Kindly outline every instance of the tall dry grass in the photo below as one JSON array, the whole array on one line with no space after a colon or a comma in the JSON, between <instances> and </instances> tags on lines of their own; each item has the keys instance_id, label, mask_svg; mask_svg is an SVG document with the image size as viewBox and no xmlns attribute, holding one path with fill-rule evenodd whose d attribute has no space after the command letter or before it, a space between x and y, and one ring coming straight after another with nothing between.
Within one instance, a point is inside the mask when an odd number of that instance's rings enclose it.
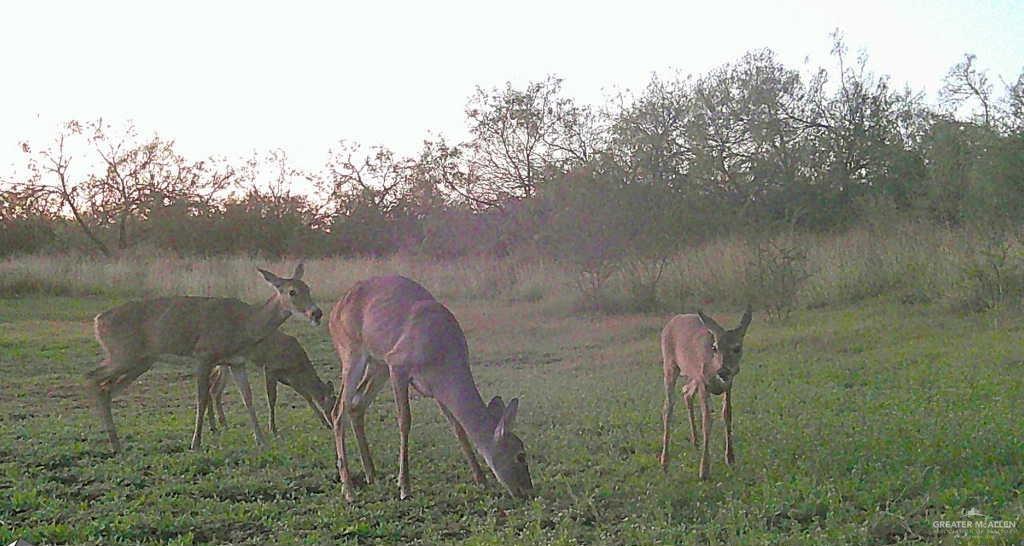
<instances>
[{"instance_id":1,"label":"tall dry grass","mask_svg":"<svg viewBox=\"0 0 1024 546\"><path fill-rule=\"evenodd\" d=\"M111 260L87 256L65 255L26 255L0 260L0 297L15 297L37 294L76 296L99 295L142 297L174 295L222 296L254 301L267 297L267 288L256 268L263 268L285 276L291 274L296 264L294 260L270 261L238 256L229 256L194 259L153 255L143 255ZM319 299L334 299L343 295L354 282L373 275L402 274L418 280L443 299L487 299L540 300L561 289L557 285L569 282L558 268L541 263L525 264L511 260L496 260L480 258L440 261L403 257L379 258L322 258L305 260L305 279Z\"/></svg>"},{"instance_id":2,"label":"tall dry grass","mask_svg":"<svg viewBox=\"0 0 1024 546\"><path fill-rule=\"evenodd\" d=\"M796 264L806 274L791 296L772 296L756 283L755 242L735 236L696 247L671 257L657 290L658 308L677 311L697 307L738 307L749 301L765 306L767 297L788 297L793 307L815 307L853 302L886 295L907 303L939 302L975 310L1006 304L1020 304L1024 291L1024 246L1020 232L1000 233L910 223L877 227L864 227L833 235L792 234L785 243L801 249L802 263ZM256 270L258 266L283 275L291 273L295 261L268 261L238 256L191 259L146 254L115 260L79 256L29 255L0 260L0 297L16 297L33 294L70 295L107 295L130 298L164 295L198 295L236 297L253 303L267 297L267 290ZM306 280L322 302L339 298L357 280L378 274L399 273L420 281L443 300L461 299L543 301L551 308L567 312L578 308L572 275L550 262L531 260L471 258L443 262L398 256L380 259L321 258L306 261ZM631 310L629 273L625 269L609 281L606 291L610 309Z\"/></svg>"},{"instance_id":3,"label":"tall dry grass","mask_svg":"<svg viewBox=\"0 0 1024 546\"><path fill-rule=\"evenodd\" d=\"M770 293L772 288L759 285L759 265L755 259L757 241L740 236L714 241L673 256L658 290L658 301L665 310L684 310L699 307L729 306L738 308L749 302L760 308L768 307L770 297L788 297L793 307L817 307L846 304L887 295L904 303L936 303L969 311L976 311L1004 305L1022 305L1024 296L1024 234L1020 231L992 231L975 228L951 228L922 223L906 222L861 227L837 234L797 234L777 236L772 240L780 246L798 250L803 257L802 263L794 263L793 277L802 279L792 292ZM629 308L627 279L621 274L609 281L608 296L613 302L612 308Z\"/></svg>"}]
</instances>

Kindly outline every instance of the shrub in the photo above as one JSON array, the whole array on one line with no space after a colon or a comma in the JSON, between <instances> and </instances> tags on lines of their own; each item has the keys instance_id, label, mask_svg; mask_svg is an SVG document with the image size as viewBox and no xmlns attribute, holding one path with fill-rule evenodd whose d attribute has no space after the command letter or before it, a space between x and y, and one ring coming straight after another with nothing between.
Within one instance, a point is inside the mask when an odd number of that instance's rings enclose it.
<instances>
[{"instance_id":1,"label":"shrub","mask_svg":"<svg viewBox=\"0 0 1024 546\"><path fill-rule=\"evenodd\" d=\"M804 245L793 234L771 238L764 238L757 241L752 245L753 251L745 271L748 285L753 303L764 309L770 319L784 319L798 306L797 295L804 281L810 277L807 266L808 255Z\"/></svg>"},{"instance_id":2,"label":"shrub","mask_svg":"<svg viewBox=\"0 0 1024 546\"><path fill-rule=\"evenodd\" d=\"M1019 301L1024 294L1024 251L1018 241L997 232L989 232L977 238L977 244L973 245L970 253L962 268L961 277L952 290L954 303L972 311L984 311L1015 301Z\"/></svg>"}]
</instances>

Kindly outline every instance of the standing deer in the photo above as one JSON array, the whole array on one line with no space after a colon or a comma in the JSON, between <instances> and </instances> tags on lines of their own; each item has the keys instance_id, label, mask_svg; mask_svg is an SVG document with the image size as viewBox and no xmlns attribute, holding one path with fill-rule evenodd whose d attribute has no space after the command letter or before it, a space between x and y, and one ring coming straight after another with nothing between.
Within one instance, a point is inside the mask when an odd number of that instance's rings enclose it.
<instances>
[{"instance_id":1,"label":"standing deer","mask_svg":"<svg viewBox=\"0 0 1024 546\"><path fill-rule=\"evenodd\" d=\"M126 303L95 316L95 335L106 356L100 365L86 374L87 386L95 397L97 409L115 452L121 449L111 415L111 398L150 369L156 360L185 357L193 363L197 385L196 417L191 449L198 449L201 444L203 417L210 400L209 384L211 369L217 362L230 361L233 376L241 389L258 444L265 445L252 404L252 396L244 364L230 360L272 333L292 314L303 314L315 325L319 325L323 313L311 299L309 287L301 281L303 266L299 264L290 280L259 269L262 276L276 291L262 306L253 306L232 298L190 297L167 297Z\"/></svg>"},{"instance_id":2,"label":"standing deer","mask_svg":"<svg viewBox=\"0 0 1024 546\"><path fill-rule=\"evenodd\" d=\"M474 445L499 482L514 496L524 498L532 495L533 488L523 443L512 431L519 402L514 398L506 406L498 396L485 406L468 365L468 347L463 331L452 313L419 284L402 276L384 276L358 282L334 307L329 318L329 330L341 363L341 392L332 414L337 454L337 465L346 501L355 499L346 450L346 430L350 417L368 484L374 480L375 472L365 434L364 416L375 395L390 379L396 402L400 435L399 484L401 499L410 496L408 442L411 419L409 399L409 385L425 396L433 397L452 427L477 483L484 483L484 476L473 452Z\"/></svg>"},{"instance_id":3,"label":"standing deer","mask_svg":"<svg viewBox=\"0 0 1024 546\"><path fill-rule=\"evenodd\" d=\"M306 352L296 338L279 331L276 331L243 353L242 358L263 368L264 372L269 410L269 431L277 436L276 416L277 382L289 386L304 398L314 413L327 428L332 428L328 417L335 403L333 383L329 382L325 383L320 380ZM210 381L210 390L213 406L222 426L226 425L222 399L227 380L225 365L219 365L213 369ZM211 430L216 431L214 411L209 411L208 415Z\"/></svg>"},{"instance_id":4,"label":"standing deer","mask_svg":"<svg viewBox=\"0 0 1024 546\"><path fill-rule=\"evenodd\" d=\"M753 316L749 304L738 326L735 330L726 330L700 310L697 314L678 315L672 318L663 329L661 339L663 362L665 397L663 412L663 446L660 458L663 471L667 472L669 461L670 424L675 400L675 385L680 374L684 377L683 396L687 406L689 416L691 445L696 446L695 419L692 399L695 393L699 395L702 411L702 451L698 477L705 481L709 476L709 462L708 457L711 422L708 392L715 395L724 394L722 415L726 430L725 443L726 464L732 465L735 461L732 443L731 410L731 391L733 378L738 374L744 336Z\"/></svg>"}]
</instances>

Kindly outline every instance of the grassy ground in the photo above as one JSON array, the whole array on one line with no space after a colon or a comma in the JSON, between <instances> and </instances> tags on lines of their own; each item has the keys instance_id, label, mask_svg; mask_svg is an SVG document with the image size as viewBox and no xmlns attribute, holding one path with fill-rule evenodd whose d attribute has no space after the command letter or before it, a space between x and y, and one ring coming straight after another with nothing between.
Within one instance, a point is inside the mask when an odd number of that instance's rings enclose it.
<instances>
[{"instance_id":1,"label":"grassy ground","mask_svg":"<svg viewBox=\"0 0 1024 546\"><path fill-rule=\"evenodd\" d=\"M412 500L398 501L396 484L397 434L391 397L382 396L367 419L370 439L383 480L360 491L357 503L344 504L335 470L332 440L298 396L285 387L278 414L281 435L265 453L256 451L234 390L228 396L230 427L194 453L187 450L193 415L193 384L188 370L162 363L115 401L114 414L126 451L113 458L80 387L82 374L97 363L99 348L92 338L90 317L122 300L102 297L27 297L0 302L0 544L22 536L37 544L201 543L302 544L340 543L591 544L881 544L905 541L1018 544L1024 541L1024 352L1022 320L1009 311L961 317L929 306L908 306L873 300L852 307L798 311L785 323L767 324L757 317L749 332L742 371L735 384L735 431L738 465L732 470L723 464L721 419L714 419L712 480L697 481L698 452L686 442L685 411L676 421L673 465L667 477L659 470L661 388L657 336L666 316L558 317L537 303L454 302L451 306L468 333L477 382L484 396L523 397L517 430L526 443L540 497L521 503L500 492L493 479L485 489L472 484L454 438L431 400L413 401ZM323 378L336 380L338 366L325 331L295 320L284 327L303 341ZM1013 521L1016 530L958 534L933 527L934 520Z\"/></svg>"}]
</instances>

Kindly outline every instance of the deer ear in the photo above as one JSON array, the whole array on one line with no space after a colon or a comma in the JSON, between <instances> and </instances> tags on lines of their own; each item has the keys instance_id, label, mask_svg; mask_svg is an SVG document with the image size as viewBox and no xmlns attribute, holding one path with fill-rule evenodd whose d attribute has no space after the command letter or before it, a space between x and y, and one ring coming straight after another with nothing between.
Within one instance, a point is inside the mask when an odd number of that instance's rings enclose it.
<instances>
[{"instance_id":1,"label":"deer ear","mask_svg":"<svg viewBox=\"0 0 1024 546\"><path fill-rule=\"evenodd\" d=\"M259 272L267 282L276 288L279 288L283 284L284 280L272 273L263 269L257 268Z\"/></svg>"},{"instance_id":2,"label":"deer ear","mask_svg":"<svg viewBox=\"0 0 1024 546\"><path fill-rule=\"evenodd\" d=\"M301 280L304 273L304 263L300 261L296 267L292 277L293 280Z\"/></svg>"},{"instance_id":3,"label":"deer ear","mask_svg":"<svg viewBox=\"0 0 1024 546\"><path fill-rule=\"evenodd\" d=\"M494 417L500 419L503 415L505 411L505 404L500 396L495 396L489 403L487 408L489 413Z\"/></svg>"},{"instance_id":4,"label":"deer ear","mask_svg":"<svg viewBox=\"0 0 1024 546\"><path fill-rule=\"evenodd\" d=\"M704 314L702 310L698 310L697 313L700 318L704 324L708 329L714 335L716 339L721 337L725 330L716 322L711 317Z\"/></svg>"},{"instance_id":5,"label":"deer ear","mask_svg":"<svg viewBox=\"0 0 1024 546\"><path fill-rule=\"evenodd\" d=\"M514 425L518 407L518 398L513 398L509 403L498 423L495 429L495 441L510 433Z\"/></svg>"},{"instance_id":6,"label":"deer ear","mask_svg":"<svg viewBox=\"0 0 1024 546\"><path fill-rule=\"evenodd\" d=\"M744 333L751 322L752 318L752 306L748 303L744 314L739 325L736 330L737 331Z\"/></svg>"}]
</instances>

